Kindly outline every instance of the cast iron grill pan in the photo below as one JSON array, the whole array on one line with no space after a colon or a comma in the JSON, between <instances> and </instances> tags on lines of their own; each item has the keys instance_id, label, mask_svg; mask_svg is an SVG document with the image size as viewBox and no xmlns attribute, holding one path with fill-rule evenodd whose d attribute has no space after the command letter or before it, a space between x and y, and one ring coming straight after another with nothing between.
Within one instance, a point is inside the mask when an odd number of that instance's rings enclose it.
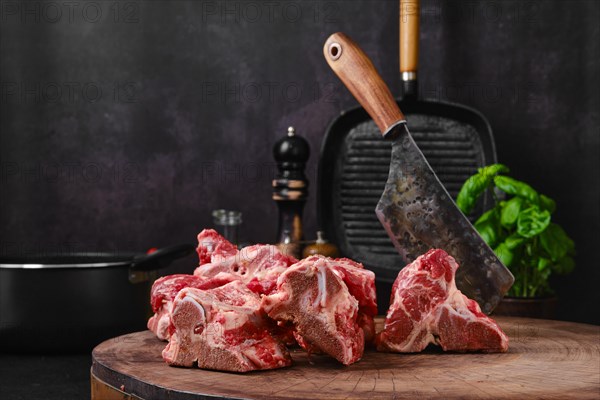
<instances>
[{"instance_id":1,"label":"cast iron grill pan","mask_svg":"<svg viewBox=\"0 0 600 400\"><path fill-rule=\"evenodd\" d=\"M320 223L329 240L337 244L343 255L360 262L375 272L379 281L392 282L405 264L396 251L376 216L374 211L385 186L389 171L391 143L383 139L376 126L364 110L360 107L341 114L329 127L323 142L319 167L319 183L318 206ZM497 161L491 131L485 119L475 110L457 104L422 101L399 101L399 105L406 115L411 134L447 190L455 198L465 180L483 166ZM492 199L486 198L477 205L472 215L479 215Z\"/></svg>"}]
</instances>

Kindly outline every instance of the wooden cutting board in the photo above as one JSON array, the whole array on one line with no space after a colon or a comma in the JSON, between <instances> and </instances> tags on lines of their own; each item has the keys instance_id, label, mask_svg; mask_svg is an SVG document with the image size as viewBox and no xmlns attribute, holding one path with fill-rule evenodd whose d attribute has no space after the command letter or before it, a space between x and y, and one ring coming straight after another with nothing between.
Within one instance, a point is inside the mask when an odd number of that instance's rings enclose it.
<instances>
[{"instance_id":1,"label":"wooden cutting board","mask_svg":"<svg viewBox=\"0 0 600 400\"><path fill-rule=\"evenodd\" d=\"M335 399L392 398L396 399L441 398L447 399L462 398L526 399L531 398L562 399L569 398L586 399L600 399L600 327L567 322L519 318L497 317L497 321L510 338L510 352L502 354L454 354L430 350L417 354L395 354L366 351L361 361L346 368L327 356L312 356L310 360L302 350L292 351L294 365L290 368L241 374L168 367L160 357L165 344L148 331L133 333L105 341L94 349L92 370L92 399L205 399L209 398L292 399Z\"/></svg>"}]
</instances>

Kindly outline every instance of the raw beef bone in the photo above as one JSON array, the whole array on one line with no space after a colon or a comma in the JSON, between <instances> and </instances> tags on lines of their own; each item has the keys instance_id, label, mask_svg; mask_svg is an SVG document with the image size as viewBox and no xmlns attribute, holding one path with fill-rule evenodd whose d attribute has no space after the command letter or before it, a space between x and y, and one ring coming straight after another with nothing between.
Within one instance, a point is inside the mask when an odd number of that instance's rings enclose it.
<instances>
[{"instance_id":1,"label":"raw beef bone","mask_svg":"<svg viewBox=\"0 0 600 400\"><path fill-rule=\"evenodd\" d=\"M320 256L311 256L289 267L278 279L276 292L263 298L262 305L270 317L276 320L290 322L294 325L299 343L308 350L319 350L332 356L345 365L353 364L362 357L365 343L365 332L358 322L361 303L364 317L359 321L371 320L376 311L376 303L373 273L358 267L355 262L345 259L332 259Z\"/></svg>"},{"instance_id":2,"label":"raw beef bone","mask_svg":"<svg viewBox=\"0 0 600 400\"><path fill-rule=\"evenodd\" d=\"M234 280L238 279L237 276L223 274L217 279L211 279L207 277L184 274L176 274L158 278L154 283L151 289L151 299L150 299L152 310L155 314L148 320L147 326L160 340L168 340L170 336L168 330L170 322L171 309L173 301L180 290L187 287L191 287L201 289L208 289L223 285ZM215 258L224 257L237 254L237 248L212 229L204 229L198 236L198 244L197 251L201 265L212 261L213 254Z\"/></svg>"},{"instance_id":3,"label":"raw beef bone","mask_svg":"<svg viewBox=\"0 0 600 400\"><path fill-rule=\"evenodd\" d=\"M154 283L151 292L151 300L152 308L155 313L148 321L148 328L162 340L168 340L170 336L168 332L172 303L178 292L184 288L189 287L200 289L209 289L224 285L235 280L240 280L244 283L253 291L260 294L269 293L275 288L277 278L284 270L297 261L295 258L284 255L276 247L269 245L258 245L250 246L238 251L237 247L228 241L214 230L205 228L198 236L198 244L197 251L200 261L200 265L193 275L178 274L159 278ZM294 343L292 332L283 327L274 328L274 333L278 334L287 343Z\"/></svg>"},{"instance_id":4,"label":"raw beef bone","mask_svg":"<svg viewBox=\"0 0 600 400\"><path fill-rule=\"evenodd\" d=\"M494 321L482 313L478 304L461 293L457 288L455 282L455 275L458 265L455 260L444 251L439 249L432 249L401 270L392 288L391 304L387 314L383 331L379 333L377 338L378 350L397 352L419 352L426 348L429 343L439 344L445 351L460 351L505 352L508 348L508 338Z\"/></svg>"},{"instance_id":5,"label":"raw beef bone","mask_svg":"<svg viewBox=\"0 0 600 400\"><path fill-rule=\"evenodd\" d=\"M170 336L168 330L170 322L171 309L173 301L180 290L187 287L191 287L199 289L208 289L224 285L238 278L230 274L220 274L211 279L187 274L176 274L158 278L154 283L151 290L151 305L152 309L155 314L148 320L147 326L160 340L168 340Z\"/></svg>"},{"instance_id":6,"label":"raw beef bone","mask_svg":"<svg viewBox=\"0 0 600 400\"><path fill-rule=\"evenodd\" d=\"M211 278L222 272L230 273L236 275L253 291L260 294L270 294L275 288L278 277L291 265L298 261L294 257L281 253L277 247L272 245L259 244L246 247L238 251L233 245L215 231L210 229L205 229L198 236L198 252L200 260L200 266L194 271L194 275Z\"/></svg>"},{"instance_id":7,"label":"raw beef bone","mask_svg":"<svg viewBox=\"0 0 600 400\"><path fill-rule=\"evenodd\" d=\"M375 275L372 271L364 269L363 265L347 258L339 258L335 259L312 256L306 259L306 262L314 262L320 258L328 262L335 272L346 284L351 295L357 299L359 304L357 319L358 324L363 330L365 334L365 343L374 343L375 335L374 317L378 314L375 281Z\"/></svg>"},{"instance_id":8,"label":"raw beef bone","mask_svg":"<svg viewBox=\"0 0 600 400\"><path fill-rule=\"evenodd\" d=\"M162 353L164 359L169 365L191 367L196 363L199 368L224 371L241 372L279 368L291 365L292 360L285 346L270 334L273 321L268 320L262 311L259 296L250 290L240 281L234 281L218 288L203 290L192 288L184 288L177 294L172 310L171 340Z\"/></svg>"},{"instance_id":9,"label":"raw beef bone","mask_svg":"<svg viewBox=\"0 0 600 400\"><path fill-rule=\"evenodd\" d=\"M236 255L238 251L237 247L226 239L213 229L204 229L197 235L198 244L197 251L199 258L199 264L201 265L213 262L217 262L222 259L231 256Z\"/></svg>"}]
</instances>

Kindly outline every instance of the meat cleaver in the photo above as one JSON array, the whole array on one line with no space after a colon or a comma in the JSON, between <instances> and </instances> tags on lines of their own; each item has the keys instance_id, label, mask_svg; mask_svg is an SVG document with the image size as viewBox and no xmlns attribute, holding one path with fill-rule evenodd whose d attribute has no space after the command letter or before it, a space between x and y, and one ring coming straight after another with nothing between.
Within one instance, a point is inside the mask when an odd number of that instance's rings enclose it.
<instances>
[{"instance_id":1,"label":"meat cleaver","mask_svg":"<svg viewBox=\"0 0 600 400\"><path fill-rule=\"evenodd\" d=\"M460 266L456 276L457 287L467 296L477 301L484 312L491 313L514 281L514 277L485 242L463 213L459 209L436 175L409 133L405 118L391 94L370 60L364 53L349 37L342 33L335 33L329 37L324 46L324 55L331 68L373 119L385 139L393 141L389 176L383 193L376 207L376 214L399 253L408 264L431 248L441 248L454 257Z\"/></svg>"}]
</instances>

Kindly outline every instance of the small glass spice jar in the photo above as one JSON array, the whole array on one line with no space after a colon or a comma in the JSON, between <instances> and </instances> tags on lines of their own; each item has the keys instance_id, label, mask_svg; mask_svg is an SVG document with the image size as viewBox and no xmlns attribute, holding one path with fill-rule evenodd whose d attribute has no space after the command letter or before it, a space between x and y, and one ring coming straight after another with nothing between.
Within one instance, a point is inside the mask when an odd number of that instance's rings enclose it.
<instances>
[{"instance_id":1,"label":"small glass spice jar","mask_svg":"<svg viewBox=\"0 0 600 400\"><path fill-rule=\"evenodd\" d=\"M212 215L213 217L213 222L217 231L230 242L233 244L238 245L238 240L239 228L242 222L242 212L233 210L218 209L213 211Z\"/></svg>"}]
</instances>

